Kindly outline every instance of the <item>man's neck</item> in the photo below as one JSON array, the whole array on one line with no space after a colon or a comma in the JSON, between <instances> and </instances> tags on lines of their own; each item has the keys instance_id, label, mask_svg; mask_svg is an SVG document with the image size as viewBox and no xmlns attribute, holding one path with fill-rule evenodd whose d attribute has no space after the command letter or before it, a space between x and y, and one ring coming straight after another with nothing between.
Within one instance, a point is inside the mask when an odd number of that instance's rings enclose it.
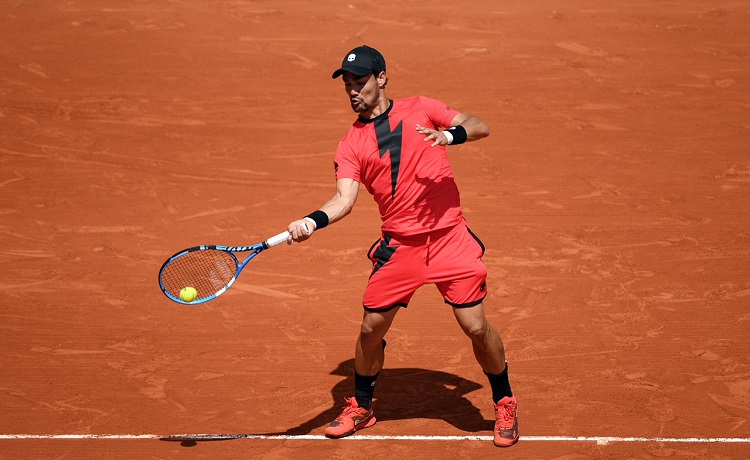
<instances>
[{"instance_id":1,"label":"man's neck","mask_svg":"<svg viewBox=\"0 0 750 460\"><path fill-rule=\"evenodd\" d=\"M373 119L381 115L386 112L389 108L391 104L391 100L383 95L380 99L377 105L367 114L362 114L361 119L368 120Z\"/></svg>"}]
</instances>

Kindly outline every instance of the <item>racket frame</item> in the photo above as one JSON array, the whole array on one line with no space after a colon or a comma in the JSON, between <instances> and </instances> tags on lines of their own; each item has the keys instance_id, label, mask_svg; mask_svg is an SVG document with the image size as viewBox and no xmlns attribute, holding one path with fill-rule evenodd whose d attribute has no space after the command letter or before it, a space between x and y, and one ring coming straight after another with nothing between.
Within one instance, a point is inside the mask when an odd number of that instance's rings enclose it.
<instances>
[{"instance_id":1,"label":"racket frame","mask_svg":"<svg viewBox=\"0 0 750 460\"><path fill-rule=\"evenodd\" d=\"M163 263L159 271L158 281L162 292L171 300L177 303L185 305L197 305L207 302L216 298L228 290L234 283L246 265L254 258L263 251L286 241L289 236L288 230L270 238L264 242L248 246L237 246L203 245L197 246L180 251L169 258ZM228 253L232 258L237 266L234 274L224 287L207 297L188 302L169 292L162 282L162 275L166 267L170 265L172 262L189 253L204 250L216 250ZM243 253L251 252L241 263L234 253Z\"/></svg>"}]
</instances>

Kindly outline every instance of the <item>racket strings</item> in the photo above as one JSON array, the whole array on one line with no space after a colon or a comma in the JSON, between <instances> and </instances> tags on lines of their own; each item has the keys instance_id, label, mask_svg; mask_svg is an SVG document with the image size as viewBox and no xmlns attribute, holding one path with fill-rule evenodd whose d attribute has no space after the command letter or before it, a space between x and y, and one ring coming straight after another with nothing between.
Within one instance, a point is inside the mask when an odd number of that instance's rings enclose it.
<instances>
[{"instance_id":1,"label":"racket strings","mask_svg":"<svg viewBox=\"0 0 750 460\"><path fill-rule=\"evenodd\" d=\"M179 298L180 292L184 287L194 287L198 293L197 300L209 297L226 287L235 275L238 265L236 258L227 252L213 249L192 251L175 259L163 269L161 276L164 288L172 295Z\"/></svg>"}]
</instances>

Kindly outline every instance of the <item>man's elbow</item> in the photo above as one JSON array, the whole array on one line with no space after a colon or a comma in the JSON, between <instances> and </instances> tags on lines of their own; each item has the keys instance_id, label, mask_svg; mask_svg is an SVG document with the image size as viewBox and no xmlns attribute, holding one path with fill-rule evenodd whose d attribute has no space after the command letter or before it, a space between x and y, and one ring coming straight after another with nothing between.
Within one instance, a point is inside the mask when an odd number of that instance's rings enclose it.
<instances>
[{"instance_id":1,"label":"man's elbow","mask_svg":"<svg viewBox=\"0 0 750 460\"><path fill-rule=\"evenodd\" d=\"M481 139L489 136L490 132L490 128L489 127L486 123L482 122L477 126L474 136L475 139Z\"/></svg>"}]
</instances>

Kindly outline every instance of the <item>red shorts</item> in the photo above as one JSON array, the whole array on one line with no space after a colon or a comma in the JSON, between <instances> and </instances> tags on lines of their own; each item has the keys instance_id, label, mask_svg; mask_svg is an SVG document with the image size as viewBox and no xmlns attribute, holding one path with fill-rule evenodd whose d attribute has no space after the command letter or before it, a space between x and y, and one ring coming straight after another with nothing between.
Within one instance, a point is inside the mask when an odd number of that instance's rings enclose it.
<instances>
[{"instance_id":1,"label":"red shorts","mask_svg":"<svg viewBox=\"0 0 750 460\"><path fill-rule=\"evenodd\" d=\"M399 306L406 307L417 289L426 284L435 284L447 304L457 308L479 305L487 295L486 277L488 272L481 258L485 250L484 245L469 229L464 222L453 227L415 236L404 237L385 235L370 248L368 256L373 263L373 267L363 299L363 305L366 311L386 311Z\"/></svg>"}]
</instances>

